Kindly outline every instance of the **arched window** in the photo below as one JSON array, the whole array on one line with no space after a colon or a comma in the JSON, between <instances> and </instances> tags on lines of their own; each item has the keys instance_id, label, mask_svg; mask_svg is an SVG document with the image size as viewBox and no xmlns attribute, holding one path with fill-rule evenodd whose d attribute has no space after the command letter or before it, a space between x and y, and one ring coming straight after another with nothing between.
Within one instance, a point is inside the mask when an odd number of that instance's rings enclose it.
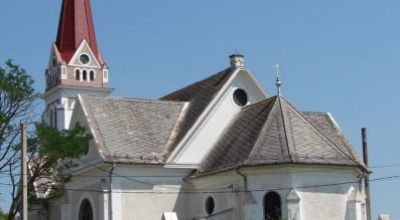
<instances>
[{"instance_id":1,"label":"arched window","mask_svg":"<svg viewBox=\"0 0 400 220\"><path fill-rule=\"evenodd\" d=\"M274 192L269 192L265 195L264 200L264 219L267 220L280 220L282 219L281 200L281 199L278 193Z\"/></svg>"},{"instance_id":2,"label":"arched window","mask_svg":"<svg viewBox=\"0 0 400 220\"><path fill-rule=\"evenodd\" d=\"M79 220L93 220L93 210L89 200L88 199L84 199L81 204L79 211Z\"/></svg>"},{"instance_id":3,"label":"arched window","mask_svg":"<svg viewBox=\"0 0 400 220\"><path fill-rule=\"evenodd\" d=\"M95 79L95 74L94 70L91 70L90 73L90 81L94 81Z\"/></svg>"},{"instance_id":4,"label":"arched window","mask_svg":"<svg viewBox=\"0 0 400 220\"><path fill-rule=\"evenodd\" d=\"M88 71L84 70L83 71L82 77L85 82L87 79L87 72Z\"/></svg>"},{"instance_id":5,"label":"arched window","mask_svg":"<svg viewBox=\"0 0 400 220\"><path fill-rule=\"evenodd\" d=\"M75 71L75 78L76 80L80 80L80 71L81 70L77 69Z\"/></svg>"}]
</instances>

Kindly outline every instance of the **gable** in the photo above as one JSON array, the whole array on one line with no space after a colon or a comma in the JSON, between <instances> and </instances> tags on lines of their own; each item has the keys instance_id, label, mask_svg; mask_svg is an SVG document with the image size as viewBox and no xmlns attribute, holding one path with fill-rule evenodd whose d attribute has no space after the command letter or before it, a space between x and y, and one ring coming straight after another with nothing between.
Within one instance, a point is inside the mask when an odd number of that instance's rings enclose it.
<instances>
[{"instance_id":1,"label":"gable","mask_svg":"<svg viewBox=\"0 0 400 220\"><path fill-rule=\"evenodd\" d=\"M179 128L174 144L175 145L177 144L183 139L187 132L193 125L210 103L215 97L221 89L230 78L235 71L234 69L228 68L213 75L203 80L197 82L174 92L165 96L161 98L161 100L174 101L182 101L191 103L187 106L186 115L180 123Z\"/></svg>"},{"instance_id":2,"label":"gable","mask_svg":"<svg viewBox=\"0 0 400 220\"><path fill-rule=\"evenodd\" d=\"M189 130L183 131L184 135L179 143L169 157L167 161L167 166L197 167L213 147L226 127L228 126L243 107L235 103L233 96L238 89L245 91L247 98L247 105L261 101L267 97L265 91L261 88L251 72L246 68L233 68L229 74L229 78L224 78L224 84L219 86L220 88L203 104L201 113L198 113L198 117L191 119L193 123ZM189 107L199 105L195 97L190 100ZM199 85L199 90L203 91L208 89ZM198 110L200 108L194 108Z\"/></svg>"},{"instance_id":3,"label":"gable","mask_svg":"<svg viewBox=\"0 0 400 220\"><path fill-rule=\"evenodd\" d=\"M86 156L85 154L85 161L95 161L102 160L101 156L101 152L99 148L98 137L96 133L94 131L90 126L87 120L86 113L84 107L82 106L80 101L75 101L71 118L69 129L71 129L78 123L86 129L86 131L92 135L92 139L90 142L88 152Z\"/></svg>"},{"instance_id":4,"label":"gable","mask_svg":"<svg viewBox=\"0 0 400 220\"><path fill-rule=\"evenodd\" d=\"M86 40L83 40L78 48L75 52L70 61L69 60L69 65L76 66L83 66L95 68L100 68L101 66L98 59L97 58L90 47ZM80 60L80 56L83 55L83 54L88 56L89 58L89 62L86 64L82 63Z\"/></svg>"}]
</instances>

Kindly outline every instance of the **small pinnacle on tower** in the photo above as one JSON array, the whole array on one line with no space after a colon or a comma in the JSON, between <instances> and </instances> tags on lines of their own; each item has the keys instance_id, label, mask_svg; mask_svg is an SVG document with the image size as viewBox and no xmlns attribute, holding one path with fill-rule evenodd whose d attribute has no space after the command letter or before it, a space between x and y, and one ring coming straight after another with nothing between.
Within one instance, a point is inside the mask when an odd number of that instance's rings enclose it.
<instances>
[{"instance_id":1,"label":"small pinnacle on tower","mask_svg":"<svg viewBox=\"0 0 400 220\"><path fill-rule=\"evenodd\" d=\"M276 83L278 96L282 95L281 94L281 90L280 90L282 83L282 81L280 79L280 72L279 72L281 68L281 65L278 63L277 63L273 66L276 72Z\"/></svg>"}]
</instances>

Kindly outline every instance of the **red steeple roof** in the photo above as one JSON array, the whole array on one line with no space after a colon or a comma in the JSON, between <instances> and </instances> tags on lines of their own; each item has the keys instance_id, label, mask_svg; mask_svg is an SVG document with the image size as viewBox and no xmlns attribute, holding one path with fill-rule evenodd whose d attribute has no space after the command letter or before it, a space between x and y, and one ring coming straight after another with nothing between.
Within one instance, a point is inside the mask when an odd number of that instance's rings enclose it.
<instances>
[{"instance_id":1,"label":"red steeple roof","mask_svg":"<svg viewBox=\"0 0 400 220\"><path fill-rule=\"evenodd\" d=\"M97 44L92 14L91 11L90 0L63 0L59 23L57 38L55 43L60 53L62 58L65 62L69 62L73 55L80 45L84 39L86 40L95 55L100 63L100 64L104 64L100 53Z\"/></svg>"}]
</instances>

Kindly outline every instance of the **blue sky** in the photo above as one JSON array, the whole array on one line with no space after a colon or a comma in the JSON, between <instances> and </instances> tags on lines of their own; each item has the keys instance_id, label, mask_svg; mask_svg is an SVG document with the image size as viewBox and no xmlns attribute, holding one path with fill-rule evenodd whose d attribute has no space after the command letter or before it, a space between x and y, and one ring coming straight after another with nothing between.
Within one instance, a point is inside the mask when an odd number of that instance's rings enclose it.
<instances>
[{"instance_id":1,"label":"blue sky","mask_svg":"<svg viewBox=\"0 0 400 220\"><path fill-rule=\"evenodd\" d=\"M354 146L360 152L360 127L369 127L370 165L400 164L398 140L400 117L398 113L400 106L400 86L400 1L396 0L341 0L331 1L311 0L299 1L255 0L249 1L227 0L177 1L146 0L126 1L92 1L98 41L103 55L110 67L110 77L115 96L156 98L190 83L210 75L228 66L228 55L237 50L246 55L246 62L270 94L275 95L272 65L277 59L282 65L283 95L302 110L328 111L333 114ZM44 88L44 73L48 60L51 43L55 38L60 6L60 1L48 0L34 1L15 0L0 2L0 63L11 57L29 72L36 81L35 87L41 92ZM400 219L400 210L397 200L400 196L399 179L372 183L372 199L374 220L379 213L390 213L393 219ZM400 175L400 166L375 169L371 178ZM8 203L3 187L0 204L4 208Z\"/></svg>"}]
</instances>

